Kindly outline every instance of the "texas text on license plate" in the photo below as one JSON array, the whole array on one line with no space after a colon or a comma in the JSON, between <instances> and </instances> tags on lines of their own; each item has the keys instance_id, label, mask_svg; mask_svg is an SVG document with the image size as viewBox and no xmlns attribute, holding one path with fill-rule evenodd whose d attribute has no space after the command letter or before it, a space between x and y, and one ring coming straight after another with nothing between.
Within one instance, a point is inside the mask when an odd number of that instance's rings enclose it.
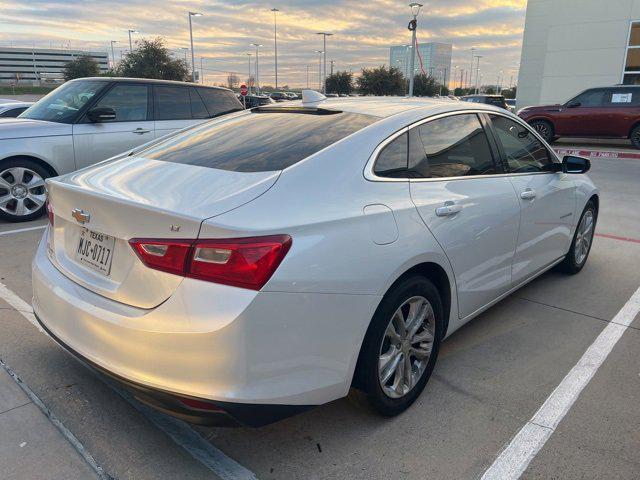
<instances>
[{"instance_id":1,"label":"texas text on license plate","mask_svg":"<svg viewBox=\"0 0 640 480\"><path fill-rule=\"evenodd\" d=\"M111 267L115 241L114 237L83 228L80 233L79 240L75 255L75 260L79 263L104 275L109 275Z\"/></svg>"}]
</instances>

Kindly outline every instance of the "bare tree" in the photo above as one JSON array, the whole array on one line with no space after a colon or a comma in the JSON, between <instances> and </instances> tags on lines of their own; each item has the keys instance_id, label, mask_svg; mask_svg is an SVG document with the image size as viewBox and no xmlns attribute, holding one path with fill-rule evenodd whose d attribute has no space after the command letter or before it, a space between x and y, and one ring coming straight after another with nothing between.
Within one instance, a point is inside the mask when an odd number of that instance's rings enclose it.
<instances>
[{"instance_id":1,"label":"bare tree","mask_svg":"<svg viewBox=\"0 0 640 480\"><path fill-rule=\"evenodd\" d=\"M227 87L230 89L234 89L238 87L239 85L240 80L238 76L234 73L229 73L227 76Z\"/></svg>"}]
</instances>

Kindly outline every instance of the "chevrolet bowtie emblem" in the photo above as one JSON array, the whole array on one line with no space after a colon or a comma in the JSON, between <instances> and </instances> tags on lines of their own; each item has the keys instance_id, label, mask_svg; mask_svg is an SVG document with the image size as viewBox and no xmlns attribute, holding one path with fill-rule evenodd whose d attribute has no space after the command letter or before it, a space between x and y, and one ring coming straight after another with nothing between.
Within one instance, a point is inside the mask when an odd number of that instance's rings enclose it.
<instances>
[{"instance_id":1,"label":"chevrolet bowtie emblem","mask_svg":"<svg viewBox=\"0 0 640 480\"><path fill-rule=\"evenodd\" d=\"M81 224L88 223L90 220L90 214L80 209L75 208L72 212L72 216L77 222Z\"/></svg>"}]
</instances>

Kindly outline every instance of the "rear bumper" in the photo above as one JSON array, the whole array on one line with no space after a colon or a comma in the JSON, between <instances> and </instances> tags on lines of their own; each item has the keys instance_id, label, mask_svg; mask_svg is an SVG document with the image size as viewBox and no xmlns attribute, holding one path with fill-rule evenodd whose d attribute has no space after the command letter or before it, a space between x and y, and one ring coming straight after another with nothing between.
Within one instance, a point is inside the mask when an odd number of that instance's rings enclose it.
<instances>
[{"instance_id":1,"label":"rear bumper","mask_svg":"<svg viewBox=\"0 0 640 480\"><path fill-rule=\"evenodd\" d=\"M245 404L216 401L178 394L146 386L121 377L89 360L67 345L54 335L36 314L37 321L53 340L64 349L89 367L108 377L120 386L132 393L137 400L162 412L193 424L209 426L234 427L240 426L257 427L266 425L314 408L314 405L289 405Z\"/></svg>"},{"instance_id":2,"label":"rear bumper","mask_svg":"<svg viewBox=\"0 0 640 480\"><path fill-rule=\"evenodd\" d=\"M83 360L126 386L142 401L187 420L203 422L201 412L186 408L179 398L188 398L211 403L242 424L260 425L263 418L277 419L344 396L348 392L361 343L372 315L379 301L379 296L333 294L257 292L186 278L170 298L155 308L147 310L135 308L104 298L76 284L57 270L47 257L46 242L41 242L32 266L33 308L41 323L60 344ZM220 413L205 412L209 422Z\"/></svg>"}]
</instances>

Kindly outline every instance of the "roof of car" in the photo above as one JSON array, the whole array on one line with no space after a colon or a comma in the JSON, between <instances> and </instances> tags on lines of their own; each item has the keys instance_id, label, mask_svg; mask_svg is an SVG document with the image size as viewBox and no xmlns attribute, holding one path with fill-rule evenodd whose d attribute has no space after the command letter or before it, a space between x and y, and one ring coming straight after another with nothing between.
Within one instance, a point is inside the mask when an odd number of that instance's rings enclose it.
<instances>
[{"instance_id":1,"label":"roof of car","mask_svg":"<svg viewBox=\"0 0 640 480\"><path fill-rule=\"evenodd\" d=\"M210 86L188 82L169 80L126 77L85 77L76 79L69 81L90 80L94 81L117 82L131 82L142 83L178 85L190 85L195 87L215 89L219 90L232 91L226 88L215 86Z\"/></svg>"},{"instance_id":2,"label":"roof of car","mask_svg":"<svg viewBox=\"0 0 640 480\"><path fill-rule=\"evenodd\" d=\"M501 111L496 107L483 104L474 104L470 106L468 102L459 101L448 99L438 99L426 97L380 97L367 96L363 97L346 97L328 98L317 105L319 108L369 115L384 118L405 112L417 111L419 109L421 114L438 113L457 110L482 109L489 111Z\"/></svg>"}]
</instances>

